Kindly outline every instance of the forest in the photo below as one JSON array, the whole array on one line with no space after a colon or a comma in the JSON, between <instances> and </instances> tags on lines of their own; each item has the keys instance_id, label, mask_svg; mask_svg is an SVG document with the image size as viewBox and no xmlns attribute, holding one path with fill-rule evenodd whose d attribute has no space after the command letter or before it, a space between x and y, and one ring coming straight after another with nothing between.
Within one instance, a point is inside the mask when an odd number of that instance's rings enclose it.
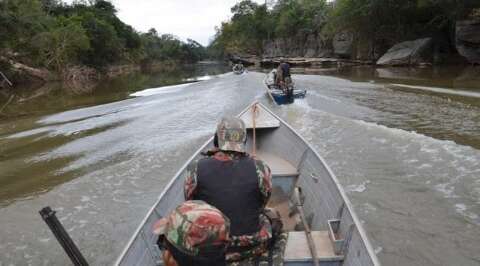
<instances>
[{"instance_id":1,"label":"forest","mask_svg":"<svg viewBox=\"0 0 480 266\"><path fill-rule=\"evenodd\" d=\"M441 39L444 43L442 48L446 50L454 49L455 43L455 21L473 17L480 18L480 1L476 0L340 0L333 1L319 0L278 0L271 7L248 0L240 2L231 9L233 15L230 21L225 22L216 28L216 36L210 48L219 56L230 54L241 53L261 55L264 51L264 42L280 38L289 38L301 35L306 36L310 34L319 35L326 39L331 38L337 33L344 31L355 33L356 37L368 42L382 50L386 50L397 42L428 36Z\"/></svg>"},{"instance_id":2,"label":"forest","mask_svg":"<svg viewBox=\"0 0 480 266\"><path fill-rule=\"evenodd\" d=\"M6 74L14 61L36 68L45 68L60 74L71 66L88 66L101 71L109 66L117 64L148 64L154 62L169 60L181 63L192 63L204 58L206 54L206 49L194 40L183 41L171 34L158 33L154 28L145 33L139 32L121 21L116 15L117 11L112 3L103 0L87 1L76 1L72 4L68 4L59 0L2 0L0 4L0 55L0 70Z\"/></svg>"}]
</instances>

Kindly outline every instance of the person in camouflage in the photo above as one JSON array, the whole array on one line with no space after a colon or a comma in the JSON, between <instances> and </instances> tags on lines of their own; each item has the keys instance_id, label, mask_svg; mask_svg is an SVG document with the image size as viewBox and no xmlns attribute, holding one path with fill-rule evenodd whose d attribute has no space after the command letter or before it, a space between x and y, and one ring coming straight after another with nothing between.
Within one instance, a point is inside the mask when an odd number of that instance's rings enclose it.
<instances>
[{"instance_id":1,"label":"person in camouflage","mask_svg":"<svg viewBox=\"0 0 480 266\"><path fill-rule=\"evenodd\" d=\"M159 245L163 250L163 258L166 266L201 266L205 265L218 266L226 266L226 260L225 256L227 247L230 240L230 221L223 213L216 208L202 201L186 201L180 205L166 217L161 219L154 224L154 233L160 235L159 240Z\"/></svg>"},{"instance_id":2,"label":"person in camouflage","mask_svg":"<svg viewBox=\"0 0 480 266\"><path fill-rule=\"evenodd\" d=\"M264 214L264 209L271 195L272 185L271 170L265 162L257 160L246 153L245 148L247 135L244 122L240 118L223 117L218 125L214 140L215 150L205 157L189 166L184 186L185 200L203 200L221 210L231 220L231 241L227 253L227 261L236 261L257 256L261 254L267 250L269 241L272 237L272 228L269 220Z\"/></svg>"}]
</instances>

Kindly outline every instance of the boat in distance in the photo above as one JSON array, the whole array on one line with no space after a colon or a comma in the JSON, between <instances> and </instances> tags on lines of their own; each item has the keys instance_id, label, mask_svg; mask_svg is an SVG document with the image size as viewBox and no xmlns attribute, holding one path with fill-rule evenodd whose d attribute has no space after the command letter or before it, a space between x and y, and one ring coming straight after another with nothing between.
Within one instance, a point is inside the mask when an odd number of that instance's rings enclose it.
<instances>
[{"instance_id":1,"label":"boat in distance","mask_svg":"<svg viewBox=\"0 0 480 266\"><path fill-rule=\"evenodd\" d=\"M245 67L241 64L235 64L232 68L233 73L239 75L244 73L245 71Z\"/></svg>"},{"instance_id":2,"label":"boat in distance","mask_svg":"<svg viewBox=\"0 0 480 266\"><path fill-rule=\"evenodd\" d=\"M307 90L305 89L293 89L292 95L293 99L289 97L286 93L275 84L275 69L270 72L267 75L264 80L264 84L266 88L266 91L268 95L276 104L281 105L285 104L292 103L294 99L304 98L306 96Z\"/></svg>"},{"instance_id":3,"label":"boat in distance","mask_svg":"<svg viewBox=\"0 0 480 266\"><path fill-rule=\"evenodd\" d=\"M296 265L363 266L380 265L375 253L359 220L354 212L353 208L338 180L324 160L294 129L262 104L255 102L238 115L246 124L248 137L247 144L247 151L251 151L257 158L266 162L271 167L273 183L273 192L268 206L277 209L283 222L286 238L285 245L282 251L282 263L273 264L291 266ZM202 153L213 148L213 136L190 158L170 181L149 211L116 261L115 265L147 265L163 265L161 252L156 244L158 237L152 233L153 224L178 206L184 199L183 187L188 164L203 157ZM300 190L302 194L302 219L307 224L303 229L298 227L298 213L292 215L293 197Z\"/></svg>"}]
</instances>

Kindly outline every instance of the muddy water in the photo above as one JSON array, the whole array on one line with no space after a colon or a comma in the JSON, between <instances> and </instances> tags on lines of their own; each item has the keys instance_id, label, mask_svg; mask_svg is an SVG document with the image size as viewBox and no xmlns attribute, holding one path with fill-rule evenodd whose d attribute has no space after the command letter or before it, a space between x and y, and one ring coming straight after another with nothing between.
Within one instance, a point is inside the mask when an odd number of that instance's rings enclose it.
<instances>
[{"instance_id":1,"label":"muddy water","mask_svg":"<svg viewBox=\"0 0 480 266\"><path fill-rule=\"evenodd\" d=\"M223 74L217 69L187 73L178 78L163 74L133 76L103 84L104 89L80 95L62 93L56 90L29 103L12 105L8 112L22 115L1 120L0 127L0 265L65 265L69 261L36 212L47 204L55 207L65 226L92 265L110 265L121 251L129 237L167 182L193 151L213 133L216 121L224 114L236 114L255 99L261 101L290 123L324 156L345 188L368 233L383 265L480 265L480 83L478 69L388 69L354 68L293 75L297 86L308 88L308 97L292 105L279 107L268 101L262 89L263 74L251 72L243 75ZM176 85L204 74L200 82Z\"/></svg>"}]
</instances>

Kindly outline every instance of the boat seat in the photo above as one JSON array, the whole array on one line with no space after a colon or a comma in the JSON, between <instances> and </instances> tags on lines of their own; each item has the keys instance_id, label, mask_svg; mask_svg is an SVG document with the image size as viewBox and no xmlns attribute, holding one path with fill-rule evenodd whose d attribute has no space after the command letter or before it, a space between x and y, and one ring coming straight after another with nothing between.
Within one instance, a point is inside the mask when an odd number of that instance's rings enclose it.
<instances>
[{"instance_id":1,"label":"boat seat","mask_svg":"<svg viewBox=\"0 0 480 266\"><path fill-rule=\"evenodd\" d=\"M291 163L284 159L280 157L273 154L258 151L256 155L257 159L264 160L271 169L273 178L274 177L295 177L299 175L297 169Z\"/></svg>"},{"instance_id":2,"label":"boat seat","mask_svg":"<svg viewBox=\"0 0 480 266\"><path fill-rule=\"evenodd\" d=\"M296 266L305 265L312 266L312 258L308 244L306 235L304 231L296 231L294 232L289 232L284 257L284 265L294 265ZM319 260L319 265L341 265L344 258L342 255L336 255L334 252L333 246L328 234L328 231L312 231L312 236L314 240Z\"/></svg>"}]
</instances>

